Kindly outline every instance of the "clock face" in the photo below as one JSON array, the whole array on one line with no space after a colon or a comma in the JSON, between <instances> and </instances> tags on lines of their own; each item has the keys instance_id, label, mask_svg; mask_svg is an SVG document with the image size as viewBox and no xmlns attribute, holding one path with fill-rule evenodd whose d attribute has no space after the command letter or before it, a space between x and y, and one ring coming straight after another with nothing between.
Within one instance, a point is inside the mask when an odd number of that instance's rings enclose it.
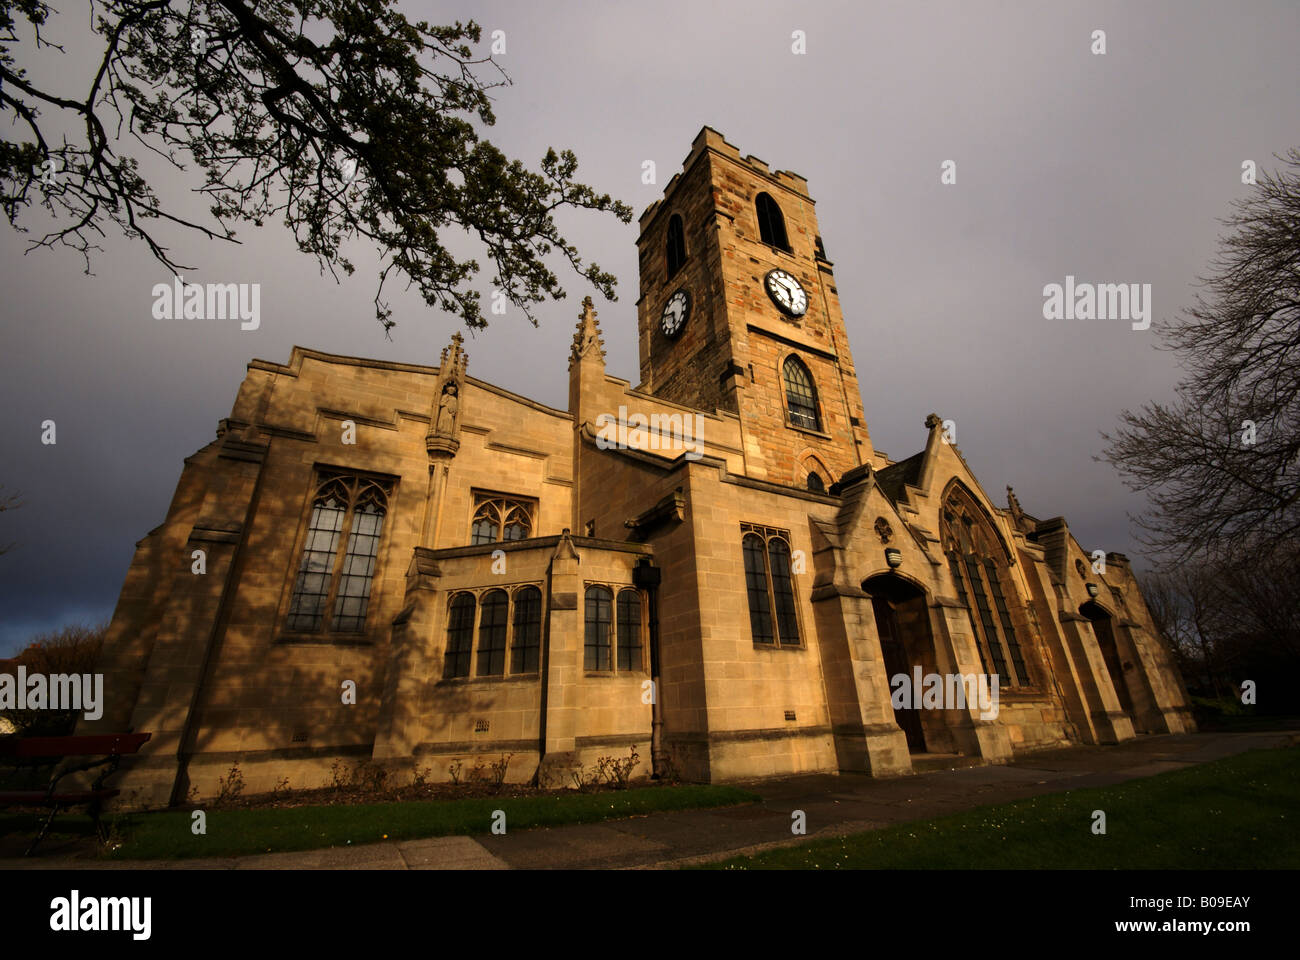
<instances>
[{"instance_id":1,"label":"clock face","mask_svg":"<svg viewBox=\"0 0 1300 960\"><path fill-rule=\"evenodd\" d=\"M765 276L765 287L770 297L782 312L793 318L797 318L805 315L808 305L807 294L797 279L785 270L774 269Z\"/></svg>"},{"instance_id":2,"label":"clock face","mask_svg":"<svg viewBox=\"0 0 1300 960\"><path fill-rule=\"evenodd\" d=\"M670 297L664 308L661 318L661 327L666 337L675 338L682 330L689 316L690 302L688 293L684 290L679 290Z\"/></svg>"}]
</instances>

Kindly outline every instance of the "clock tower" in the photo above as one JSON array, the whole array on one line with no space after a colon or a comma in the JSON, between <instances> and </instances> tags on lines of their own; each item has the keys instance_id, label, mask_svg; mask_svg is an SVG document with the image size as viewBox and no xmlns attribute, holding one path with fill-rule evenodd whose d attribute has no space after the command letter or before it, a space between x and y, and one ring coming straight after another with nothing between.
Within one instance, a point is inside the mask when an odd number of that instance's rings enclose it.
<instances>
[{"instance_id":1,"label":"clock tower","mask_svg":"<svg viewBox=\"0 0 1300 960\"><path fill-rule=\"evenodd\" d=\"M705 126L697 136L681 172L673 176L664 193L640 218L638 320L641 392L705 411L724 410L740 416L747 475L786 485L823 490L850 469L874 459L830 260L826 258L806 180L794 173L772 170L753 156L744 157L717 132Z\"/></svg>"}]
</instances>

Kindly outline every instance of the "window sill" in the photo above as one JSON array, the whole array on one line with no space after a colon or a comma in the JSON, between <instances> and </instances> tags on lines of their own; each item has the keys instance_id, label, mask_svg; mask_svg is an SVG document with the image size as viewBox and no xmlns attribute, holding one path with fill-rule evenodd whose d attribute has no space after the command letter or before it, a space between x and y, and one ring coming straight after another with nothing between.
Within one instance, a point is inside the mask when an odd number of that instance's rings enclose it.
<instances>
[{"instance_id":1,"label":"window sill","mask_svg":"<svg viewBox=\"0 0 1300 960\"><path fill-rule=\"evenodd\" d=\"M806 645L800 643L796 644L783 644L771 643L753 642L753 646L755 650L767 650L774 651L781 650L796 651L807 650Z\"/></svg>"},{"instance_id":2,"label":"window sill","mask_svg":"<svg viewBox=\"0 0 1300 960\"><path fill-rule=\"evenodd\" d=\"M772 252L780 254L792 260L797 260L792 250L781 247L763 240L759 237L759 243Z\"/></svg>"},{"instance_id":3,"label":"window sill","mask_svg":"<svg viewBox=\"0 0 1300 960\"><path fill-rule=\"evenodd\" d=\"M802 427L787 420L787 427L799 432L827 440L833 440L832 435L821 431L806 427Z\"/></svg>"},{"instance_id":4,"label":"window sill","mask_svg":"<svg viewBox=\"0 0 1300 960\"><path fill-rule=\"evenodd\" d=\"M323 633L317 634L285 632L278 636L274 642L282 644L305 644L347 646L375 646L375 640L363 633Z\"/></svg>"},{"instance_id":5,"label":"window sill","mask_svg":"<svg viewBox=\"0 0 1300 960\"><path fill-rule=\"evenodd\" d=\"M584 670L584 678L604 678L633 677L637 676L644 677L648 676L644 670L638 669L632 669L630 670L611 670L607 671L589 670Z\"/></svg>"},{"instance_id":6,"label":"window sill","mask_svg":"<svg viewBox=\"0 0 1300 960\"><path fill-rule=\"evenodd\" d=\"M540 672L513 674L444 678L435 682L434 687L447 686L457 686L481 683L487 684L498 683L508 683L517 682L521 683L538 681L540 677Z\"/></svg>"}]
</instances>

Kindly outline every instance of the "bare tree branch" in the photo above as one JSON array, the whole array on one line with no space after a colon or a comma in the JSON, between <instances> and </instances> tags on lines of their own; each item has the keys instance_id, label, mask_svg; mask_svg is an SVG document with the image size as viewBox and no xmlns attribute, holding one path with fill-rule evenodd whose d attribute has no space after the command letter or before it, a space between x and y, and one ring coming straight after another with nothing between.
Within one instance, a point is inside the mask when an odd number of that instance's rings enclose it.
<instances>
[{"instance_id":1,"label":"bare tree branch","mask_svg":"<svg viewBox=\"0 0 1300 960\"><path fill-rule=\"evenodd\" d=\"M563 207L608 212L629 223L631 208L574 180L578 163L571 152L546 151L537 173L506 157L478 132L494 123L489 91L511 81L490 56L474 55L482 33L475 22L442 26L410 21L388 0L103 0L92 3L92 30L105 40L102 56L85 93L69 97L31 83L16 53L56 50L40 33L55 11L41 0L0 0L0 116L9 111L15 122L0 143L0 209L18 230L29 207L41 206L57 219L57 227L31 243L34 247L67 246L82 254L89 272L92 252L109 225L146 244L153 257L176 273L182 270L151 221L173 224L233 243L240 221L260 226L273 219L286 222L300 248L334 277L355 269L340 251L351 240L371 241L384 260L375 297L376 315L387 332L395 324L382 299L383 284L393 274L403 275L429 305L457 313L470 328L486 326L478 291L470 287L480 264L453 256L445 245L445 231L464 232L483 246L495 270L490 282L534 324L533 305L566 294L546 260L553 252L612 301L616 278L584 260L559 231L552 214ZM135 142L181 171L191 162L203 173L197 192L210 199L213 223L197 223L157 197L124 146ZM52 144L43 130L44 109L78 118L81 139Z\"/></svg>"},{"instance_id":2,"label":"bare tree branch","mask_svg":"<svg viewBox=\"0 0 1300 960\"><path fill-rule=\"evenodd\" d=\"M1109 444L1102 458L1117 466L1129 487L1147 493L1152 509L1138 520L1146 543L1171 560L1184 560L1221 551L1274 550L1300 534L1300 148L1289 151L1279 172L1262 174L1249 198L1237 202L1209 277L1202 280L1207 290L1181 319L1158 326L1165 348L1177 353L1186 372L1173 402L1123 412L1119 430L1102 436Z\"/></svg>"}]
</instances>

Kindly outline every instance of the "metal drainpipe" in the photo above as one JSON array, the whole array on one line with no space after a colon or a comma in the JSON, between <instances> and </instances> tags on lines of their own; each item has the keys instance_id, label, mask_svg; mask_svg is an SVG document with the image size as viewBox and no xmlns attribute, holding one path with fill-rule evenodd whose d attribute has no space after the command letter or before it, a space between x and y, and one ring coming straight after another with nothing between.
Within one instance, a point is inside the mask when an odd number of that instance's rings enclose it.
<instances>
[{"instance_id":1,"label":"metal drainpipe","mask_svg":"<svg viewBox=\"0 0 1300 960\"><path fill-rule=\"evenodd\" d=\"M634 569L634 584L648 592L649 609L648 613L652 690L652 730L651 745L652 779L659 779L665 768L665 758L662 746L662 730L663 724L661 699L658 610L658 587L661 581L661 571L649 558L643 557Z\"/></svg>"}]
</instances>

